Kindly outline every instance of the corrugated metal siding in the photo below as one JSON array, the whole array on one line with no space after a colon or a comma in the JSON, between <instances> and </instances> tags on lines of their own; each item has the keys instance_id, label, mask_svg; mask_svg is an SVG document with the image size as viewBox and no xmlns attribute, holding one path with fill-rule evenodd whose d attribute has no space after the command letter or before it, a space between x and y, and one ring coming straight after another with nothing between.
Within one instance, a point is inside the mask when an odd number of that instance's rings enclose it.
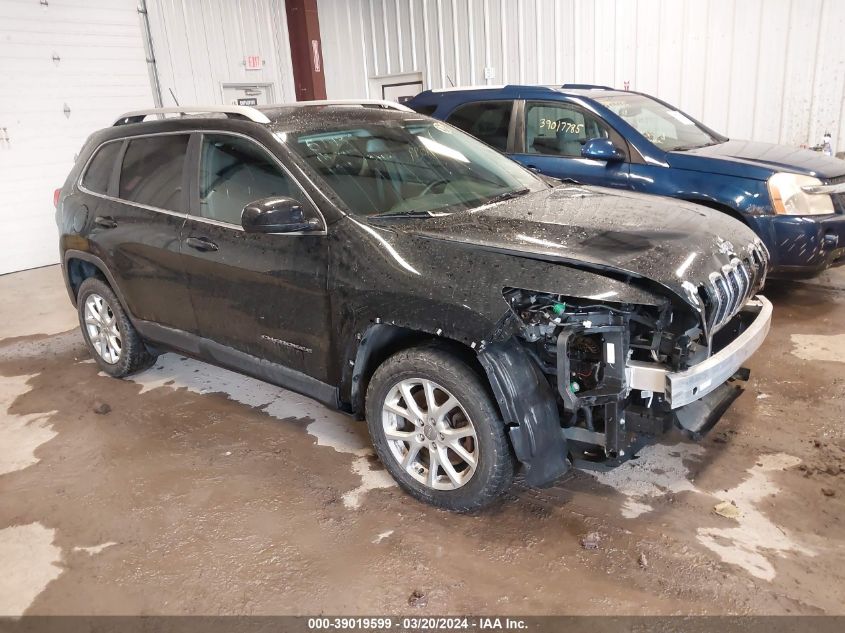
<instances>
[{"instance_id":1,"label":"corrugated metal siding","mask_svg":"<svg viewBox=\"0 0 845 633\"><path fill-rule=\"evenodd\" d=\"M58 262L58 239L52 202L53 189L62 186L85 139L94 130L109 125L124 111L153 106L139 18L134 0L50 0L46 7L35 0L3 0L0 4L0 128L5 128L9 139L0 143L0 274Z\"/></svg>"},{"instance_id":2,"label":"corrugated metal siding","mask_svg":"<svg viewBox=\"0 0 845 633\"><path fill-rule=\"evenodd\" d=\"M284 0L147 0L154 49L161 87L164 106L175 106L171 90L180 104L223 104L221 85L225 83L273 84L273 99L278 102L293 101L295 97ZM247 70L244 61L249 55L260 55L265 65L259 70Z\"/></svg>"},{"instance_id":3,"label":"corrugated metal siding","mask_svg":"<svg viewBox=\"0 0 845 633\"><path fill-rule=\"evenodd\" d=\"M495 68L495 78L486 83L560 84L568 82L605 84L655 94L730 136L797 145L819 143L825 130L832 132L838 151L845 151L845 48L841 42L845 27L845 3L841 0L318 0L328 98L370 97L370 78L419 70L427 88L484 84L484 67Z\"/></svg>"}]
</instances>

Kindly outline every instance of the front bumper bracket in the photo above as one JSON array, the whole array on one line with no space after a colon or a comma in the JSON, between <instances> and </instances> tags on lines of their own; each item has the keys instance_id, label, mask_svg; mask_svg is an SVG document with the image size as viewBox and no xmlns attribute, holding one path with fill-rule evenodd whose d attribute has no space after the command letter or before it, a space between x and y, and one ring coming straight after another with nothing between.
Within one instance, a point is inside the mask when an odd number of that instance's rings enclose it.
<instances>
[{"instance_id":1,"label":"front bumper bracket","mask_svg":"<svg viewBox=\"0 0 845 633\"><path fill-rule=\"evenodd\" d=\"M740 369L742 365L763 343L771 326L772 305L764 296L758 296L746 303L743 311L756 313L755 318L740 335L719 351L700 363L684 371L672 372L660 365L645 362L629 361L626 368L628 388L664 394L664 398L673 410L688 406L720 388Z\"/></svg>"}]
</instances>

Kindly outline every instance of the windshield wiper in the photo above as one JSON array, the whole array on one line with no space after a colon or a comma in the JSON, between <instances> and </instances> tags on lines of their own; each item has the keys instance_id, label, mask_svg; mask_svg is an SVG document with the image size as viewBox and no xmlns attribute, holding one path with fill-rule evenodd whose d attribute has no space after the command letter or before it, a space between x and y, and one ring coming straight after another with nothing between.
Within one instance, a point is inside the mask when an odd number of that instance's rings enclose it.
<instances>
[{"instance_id":1,"label":"windshield wiper","mask_svg":"<svg viewBox=\"0 0 845 633\"><path fill-rule=\"evenodd\" d=\"M422 210L411 209L405 210L389 211L368 216L369 219L408 219L431 218L444 216L451 214L448 212L436 212L429 210ZM481 206L498 202L521 196L530 192L530 188L525 188L519 190L504 192L483 200L475 206ZM448 206L441 208L449 208Z\"/></svg>"},{"instance_id":2,"label":"windshield wiper","mask_svg":"<svg viewBox=\"0 0 845 633\"><path fill-rule=\"evenodd\" d=\"M491 197L484 201L483 204L490 204L522 196L530 192L530 188L525 188L517 190L503 193Z\"/></svg>"},{"instance_id":3,"label":"windshield wiper","mask_svg":"<svg viewBox=\"0 0 845 633\"><path fill-rule=\"evenodd\" d=\"M722 143L722 141L715 141L698 145L684 147L684 146L668 151L686 151L698 149L712 146L717 145Z\"/></svg>"},{"instance_id":4,"label":"windshield wiper","mask_svg":"<svg viewBox=\"0 0 845 633\"><path fill-rule=\"evenodd\" d=\"M411 209L407 210L389 211L368 216L370 219L374 219L421 218L432 218L447 214L436 214L429 210L419 210Z\"/></svg>"}]
</instances>

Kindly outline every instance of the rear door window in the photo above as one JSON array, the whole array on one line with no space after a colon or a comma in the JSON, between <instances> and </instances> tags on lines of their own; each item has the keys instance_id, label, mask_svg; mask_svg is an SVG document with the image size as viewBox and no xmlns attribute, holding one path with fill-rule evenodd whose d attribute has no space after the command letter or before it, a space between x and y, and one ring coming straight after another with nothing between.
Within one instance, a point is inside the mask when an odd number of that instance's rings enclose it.
<instances>
[{"instance_id":1,"label":"rear door window","mask_svg":"<svg viewBox=\"0 0 845 633\"><path fill-rule=\"evenodd\" d=\"M298 189L270 155L255 143L241 137L222 134L205 134L203 138L200 177L200 215L206 218L237 225L241 225L241 213L246 204L272 196L297 196Z\"/></svg>"},{"instance_id":2,"label":"rear door window","mask_svg":"<svg viewBox=\"0 0 845 633\"><path fill-rule=\"evenodd\" d=\"M506 151L510 121L513 108L513 101L502 101L498 102L479 102L467 104L460 106L447 118L447 122L476 137L500 151Z\"/></svg>"},{"instance_id":3,"label":"rear door window","mask_svg":"<svg viewBox=\"0 0 845 633\"><path fill-rule=\"evenodd\" d=\"M564 103L557 104L527 102L525 112L526 152L532 154L544 154L580 158L582 146L589 140L595 138L609 138L609 129L598 118L576 106Z\"/></svg>"},{"instance_id":4,"label":"rear door window","mask_svg":"<svg viewBox=\"0 0 845 633\"><path fill-rule=\"evenodd\" d=\"M103 145L97 150L84 175L82 181L81 185L90 191L97 193L104 194L108 193L109 185L114 169L115 163L118 159L122 145L122 141L113 141Z\"/></svg>"},{"instance_id":5,"label":"rear door window","mask_svg":"<svg viewBox=\"0 0 845 633\"><path fill-rule=\"evenodd\" d=\"M119 197L124 200L170 211L185 212L185 202L183 198L183 171L189 136L185 134L172 134L130 139L123 160L119 188Z\"/></svg>"}]
</instances>

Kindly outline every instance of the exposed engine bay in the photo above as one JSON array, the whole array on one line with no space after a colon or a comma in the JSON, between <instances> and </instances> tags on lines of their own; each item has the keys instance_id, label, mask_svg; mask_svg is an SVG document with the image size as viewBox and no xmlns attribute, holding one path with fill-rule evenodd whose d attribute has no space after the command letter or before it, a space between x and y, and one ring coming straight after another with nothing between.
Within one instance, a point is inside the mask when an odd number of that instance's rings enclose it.
<instances>
[{"instance_id":1,"label":"exposed engine bay","mask_svg":"<svg viewBox=\"0 0 845 633\"><path fill-rule=\"evenodd\" d=\"M628 458L652 438L665 432L675 425L696 437L710 429L729 405L742 392L735 380L747 378L747 372L740 372L701 401L674 410L663 391L633 388L629 366L660 367L669 372L683 372L703 361L735 338L743 330L744 317L739 313L718 333L708 338L695 314L668 301L655 306L616 304L506 287L503 294L520 326L516 334L556 392L561 423L569 447L570 459L613 464Z\"/></svg>"}]
</instances>

